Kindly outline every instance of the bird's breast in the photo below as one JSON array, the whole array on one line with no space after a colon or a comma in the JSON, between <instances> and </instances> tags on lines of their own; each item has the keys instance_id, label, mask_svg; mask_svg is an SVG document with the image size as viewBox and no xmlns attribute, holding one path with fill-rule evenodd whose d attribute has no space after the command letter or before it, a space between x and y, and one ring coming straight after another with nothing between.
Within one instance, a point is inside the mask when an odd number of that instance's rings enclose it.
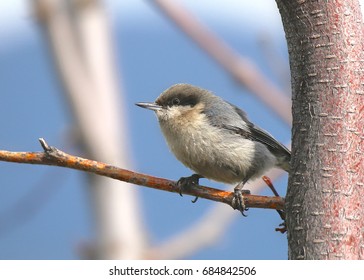
<instances>
[{"instance_id":1,"label":"bird's breast","mask_svg":"<svg viewBox=\"0 0 364 280\"><path fill-rule=\"evenodd\" d=\"M255 147L254 142L232 133L225 131L221 128L209 125L204 115L200 114L192 121L187 121L184 119L176 119L166 122L160 122L161 129L164 135L170 149L174 154L183 164L199 174L207 178L227 183L235 183L243 180L251 165Z\"/></svg>"}]
</instances>

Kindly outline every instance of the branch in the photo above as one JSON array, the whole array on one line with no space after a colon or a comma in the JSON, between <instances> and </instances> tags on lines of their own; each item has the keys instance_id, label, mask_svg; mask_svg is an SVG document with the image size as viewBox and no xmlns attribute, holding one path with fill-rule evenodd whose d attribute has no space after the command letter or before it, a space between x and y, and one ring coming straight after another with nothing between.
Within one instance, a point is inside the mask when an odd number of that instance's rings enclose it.
<instances>
[{"instance_id":1,"label":"branch","mask_svg":"<svg viewBox=\"0 0 364 280\"><path fill-rule=\"evenodd\" d=\"M147 259L184 259L193 254L220 242L223 235L230 230L234 219L240 217L223 204L219 203L214 203L204 215L198 220L169 238L151 246L146 253ZM249 183L248 188L252 193L258 193L262 188L266 188L267 184L262 180L256 180L253 182ZM273 169L266 173L271 180L275 180L284 174L282 170L277 169Z\"/></svg>"},{"instance_id":2,"label":"branch","mask_svg":"<svg viewBox=\"0 0 364 280\"><path fill-rule=\"evenodd\" d=\"M91 0L86 1L74 0L70 1L58 0L32 0L33 6L49 47L65 97L73 117L73 125L77 127L77 143L89 157L112 163L130 169L131 163L128 134L128 129L125 114L125 93L120 87L119 75L116 70L116 61L114 57L113 42L108 22L108 17L101 1ZM88 177L90 188L88 188L93 217L95 221L95 234L92 252L87 258L96 257L102 259L138 259L142 258L147 245L146 234L147 230L144 226L139 200L138 189L130 185L123 187L126 183L108 179L100 176ZM97 111L99 115L89 113Z\"/></svg>"},{"instance_id":3,"label":"branch","mask_svg":"<svg viewBox=\"0 0 364 280\"><path fill-rule=\"evenodd\" d=\"M85 171L107 177L134 184L171 192L179 193L179 189L176 185L175 181L155 177L119 168L108 164L67 154L56 148L48 145L44 139L40 138L39 140L44 152L13 152L0 150L0 161L15 162L20 163L58 166ZM233 196L233 192L224 191L217 189L204 186L197 186L182 190L182 193L193 196L227 204L234 208L232 202ZM263 208L281 210L284 208L284 199L281 197L272 197L253 195L244 195L246 207L253 208Z\"/></svg>"}]
</instances>

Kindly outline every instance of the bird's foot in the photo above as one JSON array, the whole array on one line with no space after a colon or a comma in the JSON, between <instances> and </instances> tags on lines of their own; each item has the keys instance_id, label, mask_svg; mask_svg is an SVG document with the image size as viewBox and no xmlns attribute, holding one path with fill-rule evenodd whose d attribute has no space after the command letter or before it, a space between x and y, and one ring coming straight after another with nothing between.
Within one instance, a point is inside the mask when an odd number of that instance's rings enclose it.
<instances>
[{"instance_id":1,"label":"bird's foot","mask_svg":"<svg viewBox=\"0 0 364 280\"><path fill-rule=\"evenodd\" d=\"M232 205L234 209L238 209L245 218L246 216L245 211L249 210L245 205L244 198L243 194L250 194L250 191L248 190L242 190L242 187L239 183L234 189L234 194L232 202Z\"/></svg>"},{"instance_id":2,"label":"bird's foot","mask_svg":"<svg viewBox=\"0 0 364 280\"><path fill-rule=\"evenodd\" d=\"M275 229L275 231L279 232L283 233L282 234L287 232L287 230L286 223L284 222L279 225L280 227Z\"/></svg>"},{"instance_id":3,"label":"bird's foot","mask_svg":"<svg viewBox=\"0 0 364 280\"><path fill-rule=\"evenodd\" d=\"M192 187L199 185L199 179L203 177L198 174L194 174L188 177L182 177L178 180L176 185L179 190L180 197L181 196L183 196L182 193L183 190L187 188ZM194 203L199 199L196 196L194 200L192 200L192 203Z\"/></svg>"}]
</instances>

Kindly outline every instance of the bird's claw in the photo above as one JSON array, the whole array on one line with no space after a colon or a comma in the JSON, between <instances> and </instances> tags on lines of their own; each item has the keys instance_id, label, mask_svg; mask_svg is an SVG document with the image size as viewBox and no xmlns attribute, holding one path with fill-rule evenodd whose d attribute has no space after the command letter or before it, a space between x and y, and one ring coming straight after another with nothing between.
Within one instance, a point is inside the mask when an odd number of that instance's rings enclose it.
<instances>
[{"instance_id":1,"label":"bird's claw","mask_svg":"<svg viewBox=\"0 0 364 280\"><path fill-rule=\"evenodd\" d=\"M238 188L235 188L234 190L234 194L232 202L232 205L234 209L238 209L245 218L246 216L245 211L249 210L245 205L244 198L243 194L250 194L250 191L248 190L242 190Z\"/></svg>"},{"instance_id":2,"label":"bird's claw","mask_svg":"<svg viewBox=\"0 0 364 280\"><path fill-rule=\"evenodd\" d=\"M275 231L279 232L283 233L282 234L287 232L286 223L284 222L279 225L281 227L276 228Z\"/></svg>"},{"instance_id":3,"label":"bird's claw","mask_svg":"<svg viewBox=\"0 0 364 280\"><path fill-rule=\"evenodd\" d=\"M182 177L178 180L176 185L179 190L179 191L180 196L184 196L182 194L182 192L185 188L192 187L199 185L199 180L201 177L201 176L197 174L194 174L188 177ZM198 197L196 197L190 202L195 203L198 199Z\"/></svg>"}]
</instances>

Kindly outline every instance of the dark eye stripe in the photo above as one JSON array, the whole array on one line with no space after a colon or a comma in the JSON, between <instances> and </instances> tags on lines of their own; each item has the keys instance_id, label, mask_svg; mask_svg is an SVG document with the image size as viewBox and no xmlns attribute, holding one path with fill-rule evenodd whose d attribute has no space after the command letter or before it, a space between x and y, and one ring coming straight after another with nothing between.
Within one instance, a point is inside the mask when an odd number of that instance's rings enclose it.
<instances>
[{"instance_id":1,"label":"dark eye stripe","mask_svg":"<svg viewBox=\"0 0 364 280\"><path fill-rule=\"evenodd\" d=\"M199 101L197 96L195 95L187 95L189 96L184 96L180 103L182 105L191 105L189 106L194 107L198 102Z\"/></svg>"},{"instance_id":2,"label":"dark eye stripe","mask_svg":"<svg viewBox=\"0 0 364 280\"><path fill-rule=\"evenodd\" d=\"M199 101L199 97L195 95L183 95L179 93L174 93L174 94L159 100L157 100L157 104L163 106L170 106L168 107L175 106L189 106L194 107Z\"/></svg>"},{"instance_id":3,"label":"dark eye stripe","mask_svg":"<svg viewBox=\"0 0 364 280\"><path fill-rule=\"evenodd\" d=\"M173 98L171 103L173 103L171 104L175 106L180 104L180 102L179 98Z\"/></svg>"}]
</instances>

